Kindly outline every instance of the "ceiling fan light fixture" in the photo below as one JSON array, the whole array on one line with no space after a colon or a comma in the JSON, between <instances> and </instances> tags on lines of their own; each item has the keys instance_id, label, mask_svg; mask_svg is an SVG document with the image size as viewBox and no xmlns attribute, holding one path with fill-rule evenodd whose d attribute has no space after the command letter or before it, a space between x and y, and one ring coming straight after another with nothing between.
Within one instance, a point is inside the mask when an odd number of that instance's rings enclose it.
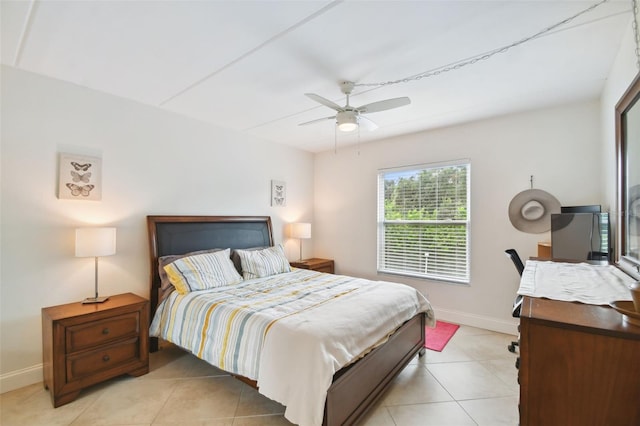
<instances>
[{"instance_id":1,"label":"ceiling fan light fixture","mask_svg":"<svg viewBox=\"0 0 640 426\"><path fill-rule=\"evenodd\" d=\"M349 104L350 95L356 83L348 81L341 82L341 90L346 96L346 105L342 107L334 102L316 94L310 93L304 94L311 99L337 112L335 116L327 117L298 124L305 125L335 119L335 124L340 132L352 132L359 129L362 120L364 130L375 130L378 126L364 115L365 114L389 110L410 104L411 102L408 97L402 97L378 101L363 105L359 107L354 107Z\"/></svg>"},{"instance_id":2,"label":"ceiling fan light fixture","mask_svg":"<svg viewBox=\"0 0 640 426\"><path fill-rule=\"evenodd\" d=\"M340 112L336 116L338 129L343 132L352 132L358 128L358 118L356 114L351 111L346 111Z\"/></svg>"},{"instance_id":3,"label":"ceiling fan light fixture","mask_svg":"<svg viewBox=\"0 0 640 426\"><path fill-rule=\"evenodd\" d=\"M358 128L358 124L357 123L345 122L347 123L342 123L338 125L339 130L343 132L351 132L357 129Z\"/></svg>"}]
</instances>

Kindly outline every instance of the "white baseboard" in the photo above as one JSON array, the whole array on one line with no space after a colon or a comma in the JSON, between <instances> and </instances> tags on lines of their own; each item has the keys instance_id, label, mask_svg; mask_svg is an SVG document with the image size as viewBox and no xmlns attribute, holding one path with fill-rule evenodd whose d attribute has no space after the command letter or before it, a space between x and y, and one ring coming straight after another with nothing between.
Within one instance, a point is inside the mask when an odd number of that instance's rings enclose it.
<instances>
[{"instance_id":1,"label":"white baseboard","mask_svg":"<svg viewBox=\"0 0 640 426\"><path fill-rule=\"evenodd\" d=\"M36 383L43 383L43 365L41 364L40 364L0 375L0 393L3 393Z\"/></svg>"},{"instance_id":2,"label":"white baseboard","mask_svg":"<svg viewBox=\"0 0 640 426\"><path fill-rule=\"evenodd\" d=\"M438 308L434 306L434 310L436 313L436 319L444 320L445 321L489 330L516 336L518 333L517 327L519 323L517 318L507 320L466 313L465 312L443 309Z\"/></svg>"}]
</instances>

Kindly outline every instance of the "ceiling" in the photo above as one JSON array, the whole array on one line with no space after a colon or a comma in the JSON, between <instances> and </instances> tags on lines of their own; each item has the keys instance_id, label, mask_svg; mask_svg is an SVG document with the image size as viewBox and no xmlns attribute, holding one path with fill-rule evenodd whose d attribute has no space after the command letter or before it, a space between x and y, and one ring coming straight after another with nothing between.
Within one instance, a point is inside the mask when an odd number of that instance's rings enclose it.
<instances>
[{"instance_id":1,"label":"ceiling","mask_svg":"<svg viewBox=\"0 0 640 426\"><path fill-rule=\"evenodd\" d=\"M303 95L312 92L343 106L346 102L338 84L346 79L359 84L400 80L482 55L531 36L582 11L601 0L461 1L290 1L1 1L2 64L133 100L268 140L313 152L333 149L336 139L338 145L374 140L508 113L598 97L632 18L630 0L611 0L561 26L489 58L436 75L385 86L356 86L350 102L354 107L389 98L410 96L411 105L366 115L380 127L376 131L336 132L332 119L301 127L297 124L332 115L336 112Z\"/></svg>"}]
</instances>

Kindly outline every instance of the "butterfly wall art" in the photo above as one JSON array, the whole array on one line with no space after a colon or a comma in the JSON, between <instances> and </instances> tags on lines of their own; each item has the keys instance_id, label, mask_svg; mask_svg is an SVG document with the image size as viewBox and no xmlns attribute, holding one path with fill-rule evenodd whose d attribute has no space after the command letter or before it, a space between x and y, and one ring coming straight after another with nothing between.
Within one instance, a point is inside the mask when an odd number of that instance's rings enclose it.
<instances>
[{"instance_id":1,"label":"butterfly wall art","mask_svg":"<svg viewBox=\"0 0 640 426\"><path fill-rule=\"evenodd\" d=\"M100 157L86 156L64 153L59 153L59 169L58 198L63 199L88 200L96 201L101 199L101 174L102 162Z\"/></svg>"},{"instance_id":2,"label":"butterfly wall art","mask_svg":"<svg viewBox=\"0 0 640 426\"><path fill-rule=\"evenodd\" d=\"M286 206L286 184L284 181L280 181L272 180L271 183L271 206Z\"/></svg>"}]
</instances>

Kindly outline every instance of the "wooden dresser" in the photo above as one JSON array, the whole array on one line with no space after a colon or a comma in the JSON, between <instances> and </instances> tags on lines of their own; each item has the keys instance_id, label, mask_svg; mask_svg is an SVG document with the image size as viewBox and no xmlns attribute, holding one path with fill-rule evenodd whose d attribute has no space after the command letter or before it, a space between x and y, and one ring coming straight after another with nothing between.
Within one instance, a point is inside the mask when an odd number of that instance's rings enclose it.
<instances>
[{"instance_id":1,"label":"wooden dresser","mask_svg":"<svg viewBox=\"0 0 640 426\"><path fill-rule=\"evenodd\" d=\"M149 318L149 301L131 293L109 296L107 301L97 304L71 303L42 309L44 386L49 389L54 407L68 403L74 400L83 388L123 374L138 376L148 372L149 365L148 340Z\"/></svg>"},{"instance_id":2,"label":"wooden dresser","mask_svg":"<svg viewBox=\"0 0 640 426\"><path fill-rule=\"evenodd\" d=\"M640 327L624 323L621 314L609 307L525 297L523 302L520 320L520 426L559 425L565 426L610 425L640 425Z\"/></svg>"}]
</instances>

